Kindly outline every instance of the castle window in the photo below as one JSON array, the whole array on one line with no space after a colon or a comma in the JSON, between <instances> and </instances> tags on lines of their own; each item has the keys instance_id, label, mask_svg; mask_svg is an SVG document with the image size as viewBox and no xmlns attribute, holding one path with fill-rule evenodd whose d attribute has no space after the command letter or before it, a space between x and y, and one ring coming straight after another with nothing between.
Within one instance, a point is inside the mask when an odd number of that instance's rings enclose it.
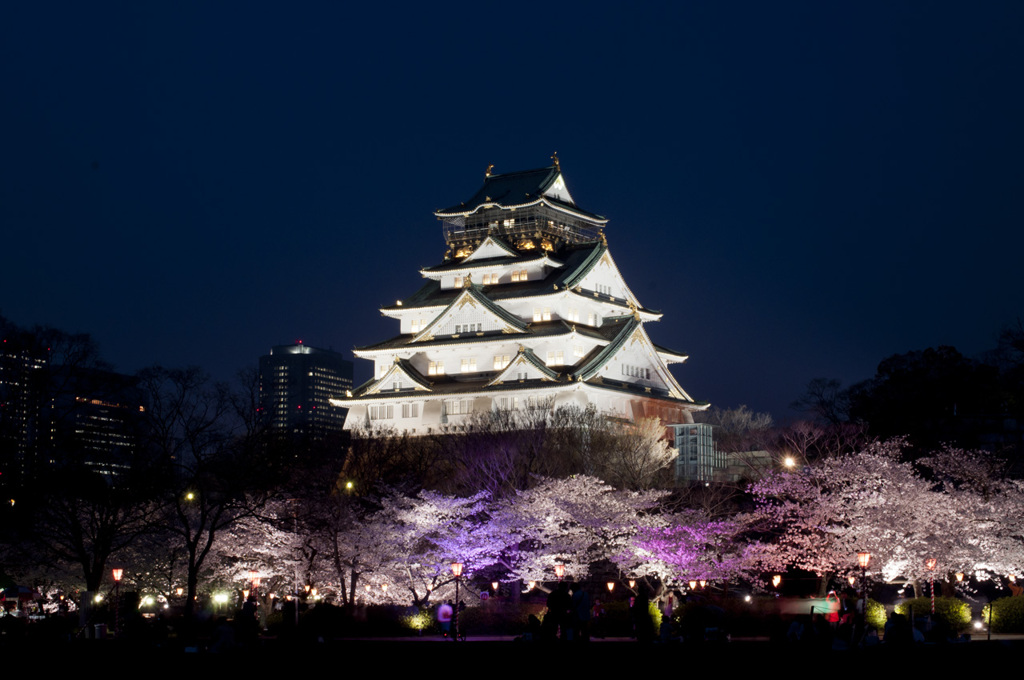
<instances>
[{"instance_id":1,"label":"castle window","mask_svg":"<svg viewBox=\"0 0 1024 680\"><path fill-rule=\"evenodd\" d=\"M509 365L510 361L510 355L494 355L493 366L494 370L499 370L503 369Z\"/></svg>"},{"instance_id":2,"label":"castle window","mask_svg":"<svg viewBox=\"0 0 1024 680\"><path fill-rule=\"evenodd\" d=\"M469 358L461 358L461 372L465 373L470 372L476 372L476 357L471 357Z\"/></svg>"},{"instance_id":3,"label":"castle window","mask_svg":"<svg viewBox=\"0 0 1024 680\"><path fill-rule=\"evenodd\" d=\"M393 419L393 405L387 404L388 405L383 404L379 405L370 405L369 410L370 420L376 420Z\"/></svg>"},{"instance_id":4,"label":"castle window","mask_svg":"<svg viewBox=\"0 0 1024 680\"><path fill-rule=\"evenodd\" d=\"M428 375L445 375L445 367L443 361L430 361L428 368Z\"/></svg>"}]
</instances>

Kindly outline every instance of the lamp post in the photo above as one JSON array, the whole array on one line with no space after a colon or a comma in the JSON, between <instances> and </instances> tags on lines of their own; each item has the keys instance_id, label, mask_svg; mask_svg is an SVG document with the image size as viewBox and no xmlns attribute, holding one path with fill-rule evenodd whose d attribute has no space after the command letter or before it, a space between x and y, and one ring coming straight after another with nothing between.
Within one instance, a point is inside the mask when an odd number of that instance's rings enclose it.
<instances>
[{"instance_id":1,"label":"lamp post","mask_svg":"<svg viewBox=\"0 0 1024 680\"><path fill-rule=\"evenodd\" d=\"M451 565L452 572L455 577L456 589L455 605L454 610L455 634L453 639L457 642L459 639L459 590L460 580L463 569L463 563L459 562L453 562Z\"/></svg>"},{"instance_id":2,"label":"lamp post","mask_svg":"<svg viewBox=\"0 0 1024 680\"><path fill-rule=\"evenodd\" d=\"M565 565L561 563L556 563L554 566L555 573L559 580L562 581L565 571Z\"/></svg>"},{"instance_id":3,"label":"lamp post","mask_svg":"<svg viewBox=\"0 0 1024 680\"><path fill-rule=\"evenodd\" d=\"M937 565L937 558L930 558L926 560L926 567L929 572L929 582L931 594L931 615L934 616L935 610L934 572Z\"/></svg>"},{"instance_id":4,"label":"lamp post","mask_svg":"<svg viewBox=\"0 0 1024 680\"><path fill-rule=\"evenodd\" d=\"M123 575L123 569L119 568L114 568L112 571L112 575L115 582L115 621L114 632L116 636L119 629L119 585Z\"/></svg>"},{"instance_id":5,"label":"lamp post","mask_svg":"<svg viewBox=\"0 0 1024 680\"><path fill-rule=\"evenodd\" d=\"M861 586L862 584L862 604L863 610L861 614L865 635L866 633L866 619L868 602L867 595L867 582L866 575L871 559L871 553L867 551L860 551L857 555L859 565L862 572Z\"/></svg>"}]
</instances>

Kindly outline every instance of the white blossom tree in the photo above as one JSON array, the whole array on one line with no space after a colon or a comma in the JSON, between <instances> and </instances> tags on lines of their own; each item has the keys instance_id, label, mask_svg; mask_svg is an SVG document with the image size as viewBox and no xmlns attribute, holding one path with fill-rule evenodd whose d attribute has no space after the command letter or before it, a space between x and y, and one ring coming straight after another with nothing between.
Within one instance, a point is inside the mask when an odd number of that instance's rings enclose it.
<instances>
[{"instance_id":1,"label":"white blossom tree","mask_svg":"<svg viewBox=\"0 0 1024 680\"><path fill-rule=\"evenodd\" d=\"M551 579L555 563L564 564L567 577L582 578L589 574L593 564L602 560L612 561L621 571L631 571L641 567L642 562L631 549L631 541L640 528L658 526L664 522L656 511L667 492L646 491L642 492L618 491L594 477L576 476L565 479L542 479L536 486L502 502L494 511L492 535L505 537L500 561L508 569L510 578L540 582Z\"/></svg>"},{"instance_id":2,"label":"white blossom tree","mask_svg":"<svg viewBox=\"0 0 1024 680\"><path fill-rule=\"evenodd\" d=\"M751 545L750 553L763 571L777 571L793 566L824 575L853 571L857 551L866 550L872 554L872 568L889 581L902 577L917 585L933 574L957 572L984 574L1005 573L1014 564L1021 565L1021 531L1011 519L1021 513L1020 494L1016 485L991 480L957 484L925 476L912 463L902 460L903 440L873 444L859 452L825 459L799 473L777 472L750 486L758 508L749 518L754 528L762 533L762 539ZM955 456L946 455L942 462L932 462L936 469L952 470ZM930 572L927 564L934 558L939 573Z\"/></svg>"}]
</instances>

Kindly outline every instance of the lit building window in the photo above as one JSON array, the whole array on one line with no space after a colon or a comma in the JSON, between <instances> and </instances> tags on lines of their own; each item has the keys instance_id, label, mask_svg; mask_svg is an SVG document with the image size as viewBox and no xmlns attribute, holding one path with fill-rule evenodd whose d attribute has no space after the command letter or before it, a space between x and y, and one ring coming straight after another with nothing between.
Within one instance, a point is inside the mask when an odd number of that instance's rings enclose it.
<instances>
[{"instance_id":1,"label":"lit building window","mask_svg":"<svg viewBox=\"0 0 1024 680\"><path fill-rule=\"evenodd\" d=\"M465 373L470 372L476 372L476 360L475 356L470 358L461 358L461 372Z\"/></svg>"},{"instance_id":2,"label":"lit building window","mask_svg":"<svg viewBox=\"0 0 1024 680\"><path fill-rule=\"evenodd\" d=\"M543 321L550 321L551 319L551 312L550 308L545 307L543 310Z\"/></svg>"},{"instance_id":3,"label":"lit building window","mask_svg":"<svg viewBox=\"0 0 1024 680\"><path fill-rule=\"evenodd\" d=\"M430 361L428 368L428 375L445 375L445 367L443 361Z\"/></svg>"},{"instance_id":4,"label":"lit building window","mask_svg":"<svg viewBox=\"0 0 1024 680\"><path fill-rule=\"evenodd\" d=\"M371 405L369 408L369 412L370 420L376 420L393 419L393 405L388 405L382 404L380 405Z\"/></svg>"},{"instance_id":5,"label":"lit building window","mask_svg":"<svg viewBox=\"0 0 1024 680\"><path fill-rule=\"evenodd\" d=\"M564 365L564 357L562 349L555 351L553 350L548 352L547 359L547 365Z\"/></svg>"},{"instance_id":6,"label":"lit building window","mask_svg":"<svg viewBox=\"0 0 1024 680\"><path fill-rule=\"evenodd\" d=\"M499 370L503 369L509 365L510 361L510 355L494 355L493 366L494 370Z\"/></svg>"}]
</instances>

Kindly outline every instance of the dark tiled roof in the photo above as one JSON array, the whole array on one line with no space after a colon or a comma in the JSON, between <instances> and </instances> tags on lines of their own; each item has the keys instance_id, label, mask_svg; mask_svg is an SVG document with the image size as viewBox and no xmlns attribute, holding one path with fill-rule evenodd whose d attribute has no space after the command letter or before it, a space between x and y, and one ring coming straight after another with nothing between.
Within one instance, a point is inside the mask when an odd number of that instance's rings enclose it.
<instances>
[{"instance_id":1,"label":"dark tiled roof","mask_svg":"<svg viewBox=\"0 0 1024 680\"><path fill-rule=\"evenodd\" d=\"M356 351L389 350L404 348L419 350L444 345L469 344L480 342L489 342L498 339L506 341L529 337L550 337L568 334L572 332L571 325L563 320L557 320L551 322L535 323L528 325L527 333L520 335L508 335L498 332L490 332L478 337L476 333L460 334L457 338L450 335L438 336L428 341L412 342L413 335L407 334L399 335L381 342L356 348ZM580 333L603 339L608 339L602 334L596 331L602 330L577 325L576 330Z\"/></svg>"},{"instance_id":2,"label":"dark tiled roof","mask_svg":"<svg viewBox=\"0 0 1024 680\"><path fill-rule=\"evenodd\" d=\"M561 173L558 166L486 176L483 186L467 201L436 212L438 216L453 215L471 212L483 204L494 203L502 207L517 206L540 199L545 191L550 188ZM560 205L579 213L603 220L601 216L585 211L574 204L549 197L543 198L555 205Z\"/></svg>"},{"instance_id":3,"label":"dark tiled roof","mask_svg":"<svg viewBox=\"0 0 1024 680\"><path fill-rule=\"evenodd\" d=\"M574 383L561 373L558 380L548 380L536 379L520 381L512 380L493 385L489 384L498 372L482 372L473 375L473 379L459 378L448 376L430 377L430 393L408 391L403 393L386 390L370 395L361 394L362 389L353 391L353 399L366 400L392 400L414 394L418 398L456 396L461 394L493 392L499 394L517 390L555 389ZM599 378L584 382L589 386L671 403L701 406L707 403L674 398L661 388L648 392L642 385ZM347 399L338 399L343 402Z\"/></svg>"},{"instance_id":4,"label":"dark tiled roof","mask_svg":"<svg viewBox=\"0 0 1024 680\"><path fill-rule=\"evenodd\" d=\"M542 259L548 255L545 253L542 252L527 256L513 256L490 258L478 260L472 260L468 262L458 261L448 261L439 265L423 268L422 271L427 272L440 272L465 269L490 267L511 264L524 264Z\"/></svg>"},{"instance_id":5,"label":"dark tiled roof","mask_svg":"<svg viewBox=\"0 0 1024 680\"><path fill-rule=\"evenodd\" d=\"M564 263L563 267L551 271L545 279L516 283L510 283L480 287L487 297L493 301L542 295L569 287L574 287L599 261L608 248L600 242L597 241L570 246L559 253L559 259ZM442 290L438 281L429 281L415 293L402 301L401 305L390 305L383 308L388 310L449 305L461 293L461 289L448 289ZM628 308L626 300L601 294L597 299L612 302ZM645 311L657 314L657 311L644 309ZM437 271L436 267L431 271Z\"/></svg>"}]
</instances>

